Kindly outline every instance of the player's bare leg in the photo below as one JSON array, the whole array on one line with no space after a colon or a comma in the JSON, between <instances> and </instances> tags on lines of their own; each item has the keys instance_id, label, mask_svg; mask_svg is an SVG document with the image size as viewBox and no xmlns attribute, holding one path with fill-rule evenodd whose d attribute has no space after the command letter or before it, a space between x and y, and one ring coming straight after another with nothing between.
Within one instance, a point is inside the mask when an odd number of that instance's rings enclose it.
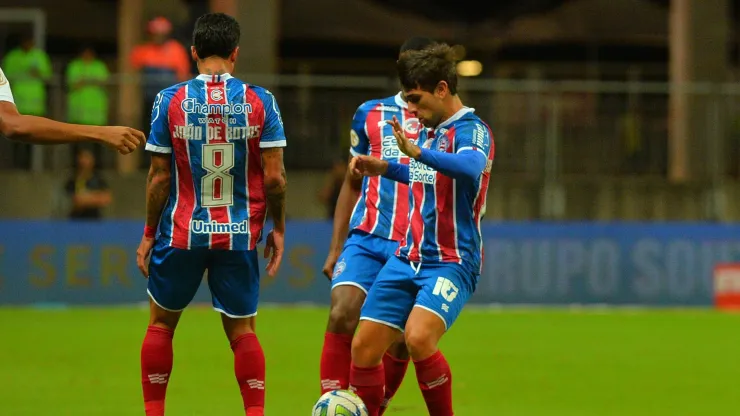
<instances>
[{"instance_id":1,"label":"player's bare leg","mask_svg":"<svg viewBox=\"0 0 740 416\"><path fill-rule=\"evenodd\" d=\"M328 323L321 357L320 370L321 394L334 390L347 389L349 385L349 376L351 360L352 339L359 322L361 308L366 296L365 292L356 286L348 285L340 285L333 288L331 292L331 304Z\"/></svg>"},{"instance_id":2,"label":"player's bare leg","mask_svg":"<svg viewBox=\"0 0 740 416\"><path fill-rule=\"evenodd\" d=\"M168 311L162 308L150 299L150 316L149 325L141 348L141 366L142 384L146 416L164 416L165 402L166 391L173 365L173 355L172 342L175 330L181 315L181 311Z\"/></svg>"},{"instance_id":3,"label":"player's bare leg","mask_svg":"<svg viewBox=\"0 0 740 416\"><path fill-rule=\"evenodd\" d=\"M418 382L428 409L430 416L453 416L452 399L452 378L449 364L438 348L439 341L446 331L446 325L439 316L423 308L414 307L406 324L405 333L406 343L414 363Z\"/></svg>"},{"instance_id":4,"label":"player's bare leg","mask_svg":"<svg viewBox=\"0 0 740 416\"><path fill-rule=\"evenodd\" d=\"M352 364L350 372L350 386L362 399L368 408L369 416L378 416L384 398L385 382L385 376L383 362L383 358L387 350L398 338L400 331L387 325L365 320L360 322L358 330L352 341Z\"/></svg>"},{"instance_id":5,"label":"player's bare leg","mask_svg":"<svg viewBox=\"0 0 740 416\"><path fill-rule=\"evenodd\" d=\"M254 331L255 327L255 317L233 318L221 313L223 327L234 354L234 370L243 400L246 416L264 416L265 387L265 359L263 350Z\"/></svg>"}]
</instances>

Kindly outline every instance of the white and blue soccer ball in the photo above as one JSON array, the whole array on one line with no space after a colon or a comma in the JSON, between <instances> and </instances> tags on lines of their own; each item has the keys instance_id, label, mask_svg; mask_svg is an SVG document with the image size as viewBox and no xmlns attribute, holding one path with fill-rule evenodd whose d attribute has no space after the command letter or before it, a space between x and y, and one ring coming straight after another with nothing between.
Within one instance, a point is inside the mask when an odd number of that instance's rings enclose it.
<instances>
[{"instance_id":1,"label":"white and blue soccer ball","mask_svg":"<svg viewBox=\"0 0 740 416\"><path fill-rule=\"evenodd\" d=\"M368 411L362 400L354 392L347 390L335 390L326 393L321 396L313 408L312 416L368 416Z\"/></svg>"}]
</instances>

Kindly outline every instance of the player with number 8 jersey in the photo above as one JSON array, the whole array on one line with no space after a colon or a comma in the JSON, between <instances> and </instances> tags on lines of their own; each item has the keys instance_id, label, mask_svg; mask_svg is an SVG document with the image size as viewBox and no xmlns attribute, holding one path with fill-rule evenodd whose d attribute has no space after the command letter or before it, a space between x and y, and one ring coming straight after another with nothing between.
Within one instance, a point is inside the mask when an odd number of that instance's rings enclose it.
<instances>
[{"instance_id":1,"label":"player with number 8 jersey","mask_svg":"<svg viewBox=\"0 0 740 416\"><path fill-rule=\"evenodd\" d=\"M160 238L169 246L182 249L201 248L232 250L253 250L261 236L266 210L261 153L262 149L285 147L286 141L277 104L273 95L267 89L247 84L227 74L219 75L200 75L191 81L168 88L158 95L152 114L152 130L145 150L163 153L173 153L175 178L169 200L163 212L159 228Z\"/></svg>"},{"instance_id":2,"label":"player with number 8 jersey","mask_svg":"<svg viewBox=\"0 0 740 416\"><path fill-rule=\"evenodd\" d=\"M281 116L275 97L266 89L246 83L232 76L239 50L240 26L234 18L221 13L212 13L199 17L193 35L192 55L201 74L189 81L175 85L160 92L153 105L150 136L145 147L152 155L147 187L147 219L137 256L137 264L148 281L150 304L150 322L141 351L142 385L147 416L163 416L166 388L173 363L172 338L182 312L193 299L206 273L214 309L222 314L223 325L235 357L234 368L247 416L264 415L265 373L264 354L254 331L254 318L257 314L260 280L256 246L260 243L268 209L275 226L266 239L265 257L272 256L267 266L267 273L274 277L280 265L284 246L286 180L282 152L286 142Z\"/></svg>"}]
</instances>

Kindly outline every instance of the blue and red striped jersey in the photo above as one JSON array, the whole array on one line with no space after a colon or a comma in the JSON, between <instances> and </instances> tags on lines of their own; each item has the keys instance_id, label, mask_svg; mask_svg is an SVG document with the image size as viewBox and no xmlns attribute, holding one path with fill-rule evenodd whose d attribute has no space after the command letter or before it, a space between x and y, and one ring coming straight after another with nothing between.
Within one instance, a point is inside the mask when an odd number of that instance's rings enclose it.
<instances>
[{"instance_id":1,"label":"blue and red striped jersey","mask_svg":"<svg viewBox=\"0 0 740 416\"><path fill-rule=\"evenodd\" d=\"M479 272L482 264L483 250L480 222L485 212L486 198L494 152L493 136L489 126L473 113L474 109L465 107L435 128L422 130L418 139L423 148L449 153L457 153L468 150L481 152L488 161L485 170L475 181L454 179L440 173L416 160L411 161L409 168L409 201L410 207L408 232L399 245L398 255L413 262L430 263L454 262L467 266L472 272Z\"/></svg>"},{"instance_id":2,"label":"blue and red striped jersey","mask_svg":"<svg viewBox=\"0 0 740 416\"><path fill-rule=\"evenodd\" d=\"M230 250L253 250L260 240L266 216L266 206L261 151L266 148L285 147L286 141L280 112L274 96L266 89L243 82L227 74L218 76L204 75L161 91L157 96L152 111L151 131L146 146L147 151L172 154L172 183L169 197L160 220L157 236L173 247L182 249L203 248Z\"/></svg>"},{"instance_id":3,"label":"blue and red striped jersey","mask_svg":"<svg viewBox=\"0 0 740 416\"><path fill-rule=\"evenodd\" d=\"M400 93L394 96L365 102L357 110L353 118L351 132L351 154L355 156L360 155L369 155L388 161L405 164L409 164L409 159L398 149L392 127L386 123L395 117L400 121L408 138L415 141L421 127L418 119L409 112L406 104ZM406 233L408 226L408 187L404 184L382 177L364 177L361 195L354 208L350 221L350 229L358 229L380 237L400 242Z\"/></svg>"}]
</instances>

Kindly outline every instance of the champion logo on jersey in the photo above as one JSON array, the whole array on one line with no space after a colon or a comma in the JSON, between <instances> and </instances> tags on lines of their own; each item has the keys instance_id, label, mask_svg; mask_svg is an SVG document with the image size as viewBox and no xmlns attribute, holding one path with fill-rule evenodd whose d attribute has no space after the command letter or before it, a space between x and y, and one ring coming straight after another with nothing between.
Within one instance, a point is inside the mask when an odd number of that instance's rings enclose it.
<instances>
[{"instance_id":1,"label":"champion logo on jersey","mask_svg":"<svg viewBox=\"0 0 740 416\"><path fill-rule=\"evenodd\" d=\"M214 89L210 91L210 96L211 100L215 101L219 101L223 100L224 96L223 91L220 89Z\"/></svg>"}]
</instances>

